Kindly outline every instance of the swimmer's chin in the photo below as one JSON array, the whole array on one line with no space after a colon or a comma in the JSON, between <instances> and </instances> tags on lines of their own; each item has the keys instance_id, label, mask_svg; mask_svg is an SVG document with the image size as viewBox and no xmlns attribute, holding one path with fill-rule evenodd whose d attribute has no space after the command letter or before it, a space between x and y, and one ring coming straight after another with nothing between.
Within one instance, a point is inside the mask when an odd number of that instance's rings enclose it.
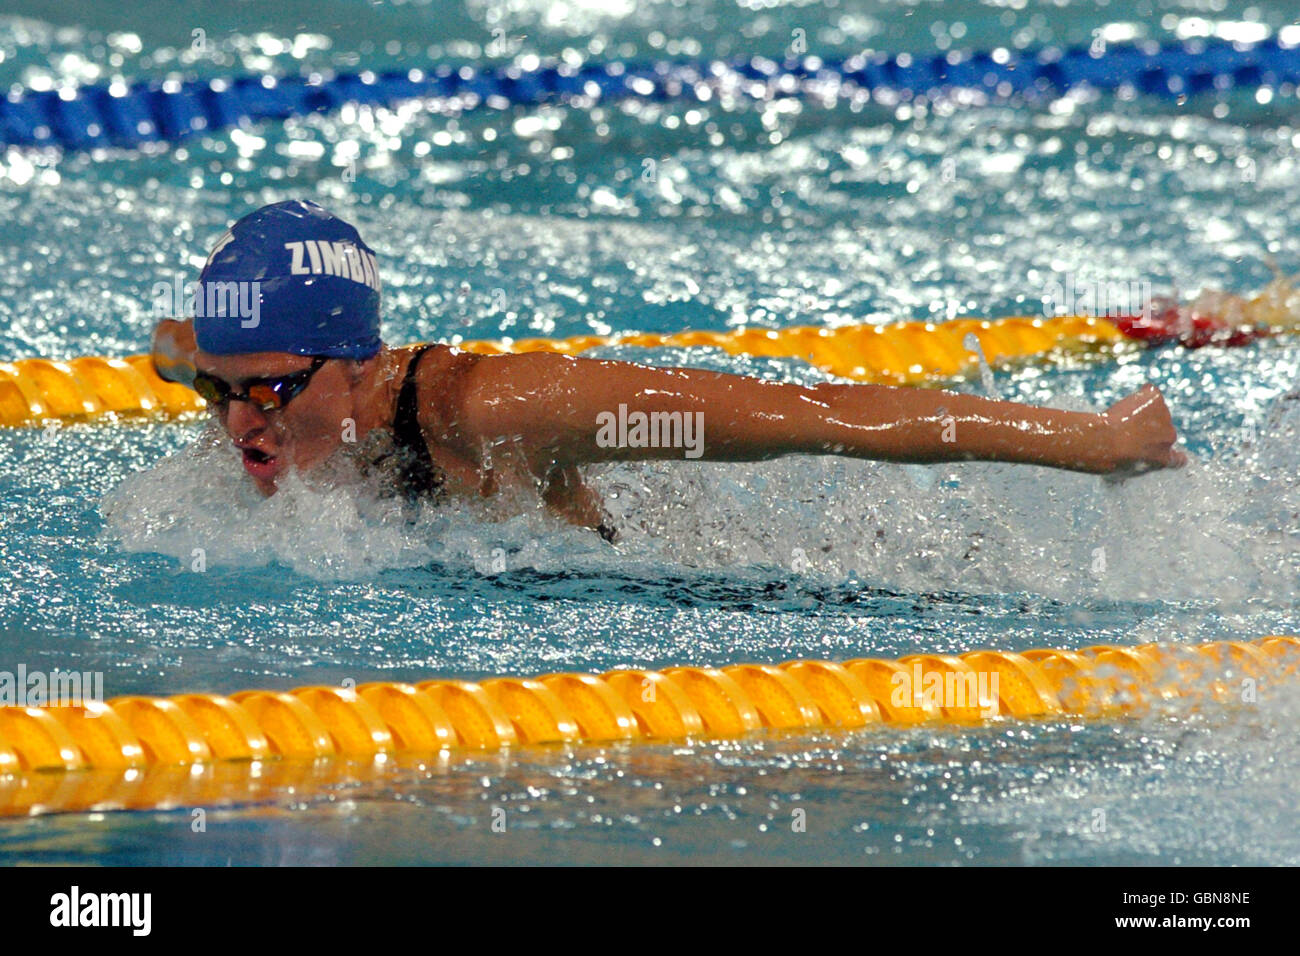
<instances>
[{"instance_id":1,"label":"swimmer's chin","mask_svg":"<svg viewBox=\"0 0 1300 956\"><path fill-rule=\"evenodd\" d=\"M266 498L275 494L281 481L291 472L296 472L304 477L320 468L320 463L298 461L294 455L281 448L278 453L269 453L260 449L244 447L242 451L242 464L246 473L251 477L257 490Z\"/></svg>"},{"instance_id":2,"label":"swimmer's chin","mask_svg":"<svg viewBox=\"0 0 1300 956\"><path fill-rule=\"evenodd\" d=\"M282 459L274 455L269 455L253 448L244 448L242 456L242 464L246 473L252 478L257 488L265 497L274 493L276 489L276 482L282 469Z\"/></svg>"},{"instance_id":3,"label":"swimmer's chin","mask_svg":"<svg viewBox=\"0 0 1300 956\"><path fill-rule=\"evenodd\" d=\"M304 455L297 450L281 446L275 454L243 450L242 461L243 468L262 498L270 498L279 491L287 491L299 481L312 488L323 490L357 484L368 485L369 464L373 464L376 454L381 459L385 458L383 442L372 442L359 445L345 445L324 456ZM370 477L377 487L383 483L382 474Z\"/></svg>"},{"instance_id":4,"label":"swimmer's chin","mask_svg":"<svg viewBox=\"0 0 1300 956\"><path fill-rule=\"evenodd\" d=\"M355 462L345 457L327 457L324 461L304 463L288 461L282 456L273 456L266 462L250 464L246 459L244 464L246 473L252 478L254 486L264 498L269 498L281 490L280 485L292 477L319 489L335 487L357 477Z\"/></svg>"}]
</instances>

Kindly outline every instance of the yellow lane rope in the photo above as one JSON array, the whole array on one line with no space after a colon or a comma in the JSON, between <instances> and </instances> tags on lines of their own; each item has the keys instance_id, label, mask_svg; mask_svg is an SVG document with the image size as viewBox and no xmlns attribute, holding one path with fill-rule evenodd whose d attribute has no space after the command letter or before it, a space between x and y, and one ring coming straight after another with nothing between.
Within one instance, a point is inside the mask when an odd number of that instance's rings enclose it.
<instances>
[{"instance_id":1,"label":"yellow lane rope","mask_svg":"<svg viewBox=\"0 0 1300 956\"><path fill-rule=\"evenodd\" d=\"M1178 701L1181 706L1253 704L1284 681L1300 681L1300 636L1270 636L1251 641L1220 641L1197 645L1092 646L1082 650L978 651L957 655L921 653L894 660L864 658L838 663L804 660L785 663L611 671L602 675L567 673L470 681L434 680L418 683L367 683L354 688L311 686L289 691L251 690L228 695L192 693L163 698L133 696L61 706L0 706L0 816L53 810L202 804L259 799L278 787L343 780L358 765L404 756L435 756L534 745L621 744L644 740L734 737L761 730L797 732L862 729L885 724L972 724L995 718L1117 717L1151 711ZM341 759L353 769L304 770L325 758Z\"/></svg>"},{"instance_id":2,"label":"yellow lane rope","mask_svg":"<svg viewBox=\"0 0 1300 956\"><path fill-rule=\"evenodd\" d=\"M727 332L691 331L668 334L639 334L505 341L468 341L455 344L463 350L486 354L550 351L573 355L599 346L620 345L647 347L716 347L733 354L795 358L809 363L828 373L864 382L887 384L916 384L951 379L969 373L979 362L966 337L974 334L987 361L994 367L1045 355L1060 350L1111 347L1126 337L1106 319L1072 316L1057 318L960 319L942 323L908 322L885 325L852 325L836 328L805 326L777 330L747 329ZM0 426L36 425L51 420L84 420L141 415L174 418L202 410L204 404L191 389L159 379L147 354L120 359L89 357L60 361L36 358L0 363Z\"/></svg>"}]
</instances>

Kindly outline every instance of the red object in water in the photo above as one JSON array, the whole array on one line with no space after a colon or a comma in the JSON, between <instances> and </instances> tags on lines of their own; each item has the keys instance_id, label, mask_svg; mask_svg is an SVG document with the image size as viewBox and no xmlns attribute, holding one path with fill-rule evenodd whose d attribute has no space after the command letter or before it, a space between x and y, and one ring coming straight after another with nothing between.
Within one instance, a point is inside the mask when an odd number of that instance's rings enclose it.
<instances>
[{"instance_id":1,"label":"red object in water","mask_svg":"<svg viewBox=\"0 0 1300 956\"><path fill-rule=\"evenodd\" d=\"M1185 314L1178 305L1173 303L1154 307L1149 314L1121 315L1110 319L1125 336L1155 345L1175 342L1189 348L1198 348L1209 345L1233 347L1245 345L1272 334L1266 329L1248 326L1234 326L1219 316Z\"/></svg>"}]
</instances>

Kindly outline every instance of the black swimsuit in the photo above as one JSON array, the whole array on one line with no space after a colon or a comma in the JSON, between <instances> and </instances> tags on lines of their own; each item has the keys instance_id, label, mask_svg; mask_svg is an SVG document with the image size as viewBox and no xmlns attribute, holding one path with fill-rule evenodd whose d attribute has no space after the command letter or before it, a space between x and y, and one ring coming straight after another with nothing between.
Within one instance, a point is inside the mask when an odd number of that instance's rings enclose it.
<instances>
[{"instance_id":1,"label":"black swimsuit","mask_svg":"<svg viewBox=\"0 0 1300 956\"><path fill-rule=\"evenodd\" d=\"M398 399L392 429L393 438L400 460L399 478L402 492L411 500L428 496L436 499L442 496L445 476L433 461L418 421L416 370L421 359L434 346L428 345L417 350L408 364Z\"/></svg>"},{"instance_id":2,"label":"black swimsuit","mask_svg":"<svg viewBox=\"0 0 1300 956\"><path fill-rule=\"evenodd\" d=\"M409 361L398 398L392 429L393 440L399 459L399 479L402 492L412 502L428 496L436 500L443 496L445 476L442 470L434 463L418 420L418 409L416 371L423 355L435 346L427 345L417 350ZM608 517L604 517L595 530L606 541L613 543L618 533Z\"/></svg>"}]
</instances>

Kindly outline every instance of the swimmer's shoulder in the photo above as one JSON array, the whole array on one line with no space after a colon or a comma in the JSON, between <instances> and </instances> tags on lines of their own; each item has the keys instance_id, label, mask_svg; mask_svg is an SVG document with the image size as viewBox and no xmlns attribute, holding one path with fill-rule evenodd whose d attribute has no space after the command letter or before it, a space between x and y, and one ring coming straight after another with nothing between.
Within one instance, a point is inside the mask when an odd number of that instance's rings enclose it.
<instances>
[{"instance_id":1,"label":"swimmer's shoulder","mask_svg":"<svg viewBox=\"0 0 1300 956\"><path fill-rule=\"evenodd\" d=\"M546 352L487 354L466 351L457 347L440 343L406 346L393 350L401 355L399 367L404 378L410 361L423 349L423 353L416 371L416 380L422 395L428 389L463 399L479 379L496 383L515 376L536 377L539 371L545 376L546 366L539 370L534 367L539 360L543 362L573 358Z\"/></svg>"},{"instance_id":2,"label":"swimmer's shoulder","mask_svg":"<svg viewBox=\"0 0 1300 956\"><path fill-rule=\"evenodd\" d=\"M419 397L419 421L426 432L445 442L454 434L470 440L499 417L502 394L506 392L518 397L540 388L554 378L557 362L574 362L575 357L546 352L491 354L472 353L446 344L428 345L414 374ZM416 351L427 346L406 346L395 351L406 353L401 359L402 377Z\"/></svg>"},{"instance_id":3,"label":"swimmer's shoulder","mask_svg":"<svg viewBox=\"0 0 1300 956\"><path fill-rule=\"evenodd\" d=\"M415 372L416 382L421 395L432 389L445 390L453 381L469 371L481 356L442 343L426 343L391 348L398 357L398 374L404 381L408 373L411 361L420 354L419 364Z\"/></svg>"},{"instance_id":4,"label":"swimmer's shoulder","mask_svg":"<svg viewBox=\"0 0 1300 956\"><path fill-rule=\"evenodd\" d=\"M415 372L418 407L417 418L428 442L477 451L485 435L495 434L501 426L503 394L515 399L504 404L516 410L520 398L543 386L553 372L552 362L559 360L573 361L572 357L543 352L492 354L472 353L446 344L433 344L423 353ZM409 363L421 346L401 347L401 375L404 380Z\"/></svg>"},{"instance_id":5,"label":"swimmer's shoulder","mask_svg":"<svg viewBox=\"0 0 1300 956\"><path fill-rule=\"evenodd\" d=\"M405 380L411 362L419 353L420 357L415 373L415 383L418 405L418 421L427 434L446 441L459 415L458 411L470 387L471 375L482 355L465 351L449 345L439 344L405 346L393 350L400 354L401 378Z\"/></svg>"}]
</instances>

